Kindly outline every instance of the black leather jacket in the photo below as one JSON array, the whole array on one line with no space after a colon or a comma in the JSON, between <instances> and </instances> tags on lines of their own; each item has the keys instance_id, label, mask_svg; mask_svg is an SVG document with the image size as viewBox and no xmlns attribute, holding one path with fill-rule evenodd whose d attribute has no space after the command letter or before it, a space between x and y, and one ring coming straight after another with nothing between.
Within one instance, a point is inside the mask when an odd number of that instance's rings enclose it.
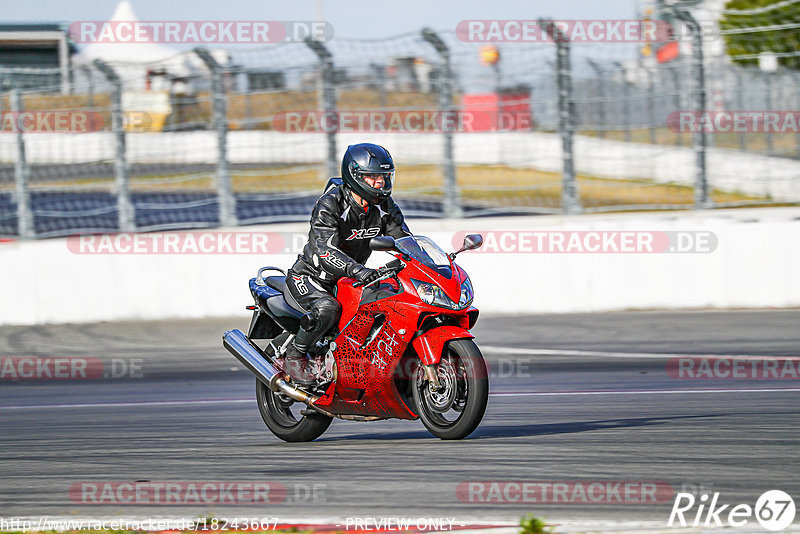
<instances>
[{"instance_id":1,"label":"black leather jacket","mask_svg":"<svg viewBox=\"0 0 800 534\"><path fill-rule=\"evenodd\" d=\"M331 184L326 191L317 201L311 216L308 242L291 270L294 274L311 276L329 290L339 278L353 275L367 260L371 253L369 242L372 237L386 235L398 238L411 235L401 211L391 198L377 205L370 205L367 212L355 199L345 184Z\"/></svg>"}]
</instances>

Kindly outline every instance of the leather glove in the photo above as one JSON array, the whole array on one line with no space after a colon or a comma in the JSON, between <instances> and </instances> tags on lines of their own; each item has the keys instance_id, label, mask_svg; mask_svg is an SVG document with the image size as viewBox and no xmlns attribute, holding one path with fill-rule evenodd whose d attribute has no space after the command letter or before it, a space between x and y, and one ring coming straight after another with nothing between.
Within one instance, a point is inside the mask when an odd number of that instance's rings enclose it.
<instances>
[{"instance_id":1,"label":"leather glove","mask_svg":"<svg viewBox=\"0 0 800 534\"><path fill-rule=\"evenodd\" d=\"M370 283L378 279L380 275L377 270L369 268L362 266L356 269L353 275L354 277L360 284L365 285Z\"/></svg>"}]
</instances>

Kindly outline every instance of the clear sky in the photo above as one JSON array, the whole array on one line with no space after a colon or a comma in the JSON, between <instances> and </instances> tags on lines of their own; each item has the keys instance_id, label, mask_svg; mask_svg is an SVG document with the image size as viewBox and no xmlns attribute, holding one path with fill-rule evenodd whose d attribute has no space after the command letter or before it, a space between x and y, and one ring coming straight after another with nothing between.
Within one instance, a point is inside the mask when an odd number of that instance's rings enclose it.
<instances>
[{"instance_id":1,"label":"clear sky","mask_svg":"<svg viewBox=\"0 0 800 534\"><path fill-rule=\"evenodd\" d=\"M635 17L635 0L421 0L130 0L139 20L293 20L326 20L333 24L337 37L370 38L416 31L425 26L437 29L454 29L459 21L469 19L536 19L543 16L561 19L610 19L631 18ZM71 22L83 20L108 20L114 12L118 0L0 0L0 22Z\"/></svg>"}]
</instances>

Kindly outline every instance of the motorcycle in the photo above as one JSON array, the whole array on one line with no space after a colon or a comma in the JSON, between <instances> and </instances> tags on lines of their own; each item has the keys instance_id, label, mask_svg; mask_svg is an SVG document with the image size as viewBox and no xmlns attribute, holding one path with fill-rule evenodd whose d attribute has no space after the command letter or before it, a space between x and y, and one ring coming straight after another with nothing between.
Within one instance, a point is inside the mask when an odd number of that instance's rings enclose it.
<instances>
[{"instance_id":1,"label":"motorcycle","mask_svg":"<svg viewBox=\"0 0 800 534\"><path fill-rule=\"evenodd\" d=\"M300 328L313 329L315 316L291 305L292 299L286 299L286 272L276 267L262 267L249 284L255 304L248 307L253 313L247 335L237 328L224 333L223 346L256 376L256 400L265 425L280 439L290 442L312 441L324 433L335 417L346 420L367 421L394 418L420 421L435 436L445 440L462 439L475 431L485 413L488 397L488 375L485 361L470 332L480 314L472 304L474 293L468 274L455 263L456 254L482 246L481 235L466 235L461 249L447 255L432 239L422 236L371 238L370 250L387 252L395 258L378 270L378 279L364 286L348 277L339 279L334 295L343 308L338 325L310 349L310 368L316 379L315 385L299 387L283 372L287 348ZM281 272L282 276L262 276L269 271Z\"/></svg>"}]
</instances>

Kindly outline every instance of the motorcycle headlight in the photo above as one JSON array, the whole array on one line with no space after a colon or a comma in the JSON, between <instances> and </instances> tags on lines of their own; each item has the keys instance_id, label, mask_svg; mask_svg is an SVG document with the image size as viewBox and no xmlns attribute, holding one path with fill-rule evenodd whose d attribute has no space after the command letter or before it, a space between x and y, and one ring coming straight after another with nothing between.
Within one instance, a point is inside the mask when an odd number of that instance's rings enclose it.
<instances>
[{"instance_id":1,"label":"motorcycle headlight","mask_svg":"<svg viewBox=\"0 0 800 534\"><path fill-rule=\"evenodd\" d=\"M471 304L474 298L474 291L468 276L464 281L461 287L461 293L459 301L459 308L465 308Z\"/></svg>"},{"instance_id":2,"label":"motorcycle headlight","mask_svg":"<svg viewBox=\"0 0 800 534\"><path fill-rule=\"evenodd\" d=\"M429 305L453 309L457 309L457 307L441 288L437 285L412 279L411 281L422 301Z\"/></svg>"}]
</instances>

